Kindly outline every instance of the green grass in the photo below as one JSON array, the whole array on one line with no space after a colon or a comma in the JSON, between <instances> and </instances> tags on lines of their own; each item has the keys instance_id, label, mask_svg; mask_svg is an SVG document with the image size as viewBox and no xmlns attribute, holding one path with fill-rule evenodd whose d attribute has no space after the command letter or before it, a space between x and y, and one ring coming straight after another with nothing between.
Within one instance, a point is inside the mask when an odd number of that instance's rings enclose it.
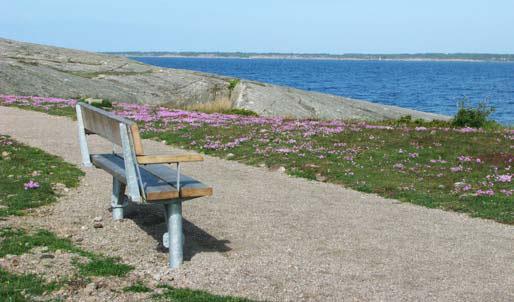
<instances>
[{"instance_id":1,"label":"green grass","mask_svg":"<svg viewBox=\"0 0 514 302\"><path fill-rule=\"evenodd\" d=\"M7 255L20 255L26 253L35 247L47 247L49 251L54 251L58 250L70 252L88 258L88 263L81 263L77 261L73 263L79 270L82 276L124 276L134 268L125 264L120 263L118 258L108 257L84 250L74 245L67 239L57 237L55 234L46 230L39 230L33 233L29 233L25 230L19 229L4 228L0 230L0 257Z\"/></svg>"},{"instance_id":2,"label":"green grass","mask_svg":"<svg viewBox=\"0 0 514 302\"><path fill-rule=\"evenodd\" d=\"M27 253L34 247L45 247L51 252L59 250L73 253L88 258L88 262L84 263L74 260L73 263L78 269L81 277L96 276L113 276L122 277L132 270L132 266L120 263L118 259L101 255L81 249L67 239L57 237L56 235L46 230L41 230L31 233L21 229L15 229L6 227L0 229L0 257L4 257L7 255L21 255ZM68 282L64 280L58 283L45 283L40 277L30 274L14 274L0 269L0 295L1 301L32 301L31 296L40 296L56 289Z\"/></svg>"},{"instance_id":3,"label":"green grass","mask_svg":"<svg viewBox=\"0 0 514 302\"><path fill-rule=\"evenodd\" d=\"M34 297L43 295L43 294L51 292L59 288L61 286L56 283L47 283L38 276L31 274L25 274L21 275L8 272L0 268L0 300L6 302L14 302L35 301Z\"/></svg>"},{"instance_id":4,"label":"green grass","mask_svg":"<svg viewBox=\"0 0 514 302\"><path fill-rule=\"evenodd\" d=\"M78 186L80 178L84 173L74 165L64 162L61 158L49 154L39 149L27 146L23 144L19 143L5 135L0 135L0 175L0 211L0 216L15 215L22 215L26 209L33 208L48 204L56 201L58 196L51 186L60 183L69 188L73 188ZM23 185L31 180L39 183L39 188L26 190Z\"/></svg>"},{"instance_id":5,"label":"green grass","mask_svg":"<svg viewBox=\"0 0 514 302\"><path fill-rule=\"evenodd\" d=\"M472 216L490 219L503 223L514 224L514 188L511 181L499 181L499 177L512 175L514 158L512 143L514 135L511 128L505 128L493 123L486 123L483 130L471 132L454 128L451 121L435 121L427 122L406 117L400 119L367 124L357 121L344 123L344 131L307 135L318 128L332 129L336 126L321 125L331 121L300 120L284 119L276 124L262 123L239 123L243 119L266 119L262 117L241 117L232 122L222 121L219 125L199 122L191 123L178 117L165 122L161 120L140 124L144 138L156 139L177 146L224 158L231 154L230 159L251 165L264 165L268 167L284 166L289 175L339 184L357 190L428 207L467 213ZM241 137L245 140L232 146L230 144ZM470 157L470 161L460 160L459 157ZM213 144L222 146L213 148L208 146ZM388 125L391 129L380 129ZM490 196L483 193L492 192ZM294 150L285 152L279 150Z\"/></svg>"},{"instance_id":6,"label":"green grass","mask_svg":"<svg viewBox=\"0 0 514 302\"><path fill-rule=\"evenodd\" d=\"M250 110L237 108L232 108L230 109L225 110L221 113L226 114L231 114L245 116L257 116L259 115L255 112Z\"/></svg>"},{"instance_id":7,"label":"green grass","mask_svg":"<svg viewBox=\"0 0 514 302\"><path fill-rule=\"evenodd\" d=\"M74 107L49 107L47 108L34 106L18 105L15 105L17 104L9 106L12 107L18 108L20 109L29 110L46 113L51 115L60 116L64 116L72 118L74 120L76 120L76 112Z\"/></svg>"},{"instance_id":8,"label":"green grass","mask_svg":"<svg viewBox=\"0 0 514 302\"><path fill-rule=\"evenodd\" d=\"M462 133L450 130L424 131L414 131L415 126L401 127L393 130L373 129L360 129L356 131L346 131L331 135L318 135L305 139L302 131L275 131L268 126L232 126L220 128L205 125L192 127L182 123L180 129L158 132L147 132L142 137L163 140L169 144L197 150L204 153L224 158L230 153L234 155L231 159L252 165L264 164L269 167L284 166L290 175L316 180L316 179L343 185L357 190L424 206L467 213L474 217L486 218L509 224L514 224L514 197L499 192L512 189L512 183L494 182L495 196L475 196L474 192L481 189L486 190L487 177L495 178L497 174L510 174L509 166L514 159L511 149L510 137L501 131L488 131L472 133ZM214 141L225 144L241 137L248 137L249 140L232 148L208 149L203 146ZM266 152L266 150L291 149L299 145L300 151L288 153ZM481 159L481 163L459 161L458 157L463 155ZM470 185L471 189L466 192L456 190L456 185L459 181ZM460 167L464 170L451 173L451 168ZM442 160L446 162L432 164L431 160ZM338 154L329 154L328 150L338 150ZM344 144L336 148L334 144ZM293 140L299 143L287 143Z\"/></svg>"},{"instance_id":9,"label":"green grass","mask_svg":"<svg viewBox=\"0 0 514 302\"><path fill-rule=\"evenodd\" d=\"M160 286L165 289L164 293L160 294L156 294L152 297L157 301L162 301L185 302L250 302L252 301L244 298L226 296L222 296L214 295L204 291L188 289L176 288L171 287L167 286Z\"/></svg>"},{"instance_id":10,"label":"green grass","mask_svg":"<svg viewBox=\"0 0 514 302\"><path fill-rule=\"evenodd\" d=\"M240 82L240 80L238 79L231 79L230 81L229 79L229 84L228 88L231 93Z\"/></svg>"},{"instance_id":11,"label":"green grass","mask_svg":"<svg viewBox=\"0 0 514 302\"><path fill-rule=\"evenodd\" d=\"M124 292L143 293L147 293L152 292L152 289L151 289L140 282L138 282L134 284L123 289Z\"/></svg>"},{"instance_id":12,"label":"green grass","mask_svg":"<svg viewBox=\"0 0 514 302\"><path fill-rule=\"evenodd\" d=\"M74 265L78 267L79 271L82 276L114 276L121 277L125 276L135 268L132 266L120 263L118 259L116 258L94 255L87 253L90 259L88 263L82 264L84 263L75 262Z\"/></svg>"}]
</instances>

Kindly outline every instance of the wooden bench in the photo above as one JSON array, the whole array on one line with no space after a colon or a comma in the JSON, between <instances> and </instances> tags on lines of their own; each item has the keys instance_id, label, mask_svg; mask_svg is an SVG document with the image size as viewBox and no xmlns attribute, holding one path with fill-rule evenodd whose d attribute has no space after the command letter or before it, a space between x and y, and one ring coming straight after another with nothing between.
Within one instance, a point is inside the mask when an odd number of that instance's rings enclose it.
<instances>
[{"instance_id":1,"label":"wooden bench","mask_svg":"<svg viewBox=\"0 0 514 302\"><path fill-rule=\"evenodd\" d=\"M194 154L182 155L145 155L137 124L134 122L84 103L80 103L76 105L79 135L79 139L83 165L87 167L94 166L104 170L113 176L113 185L111 201L113 219L123 219L124 210L129 201L137 203L160 203L164 205L166 216L167 231L164 236L164 245L169 248L169 266L173 268L178 267L183 261L183 245L184 237L182 229L182 201L212 195L212 188L186 175L180 174L180 163L185 162L193 162L203 160L202 156ZM87 142L87 135L96 134L113 143L113 152L106 154L90 154ZM166 164L176 164L176 170ZM121 152L116 152L116 146L121 147Z\"/></svg>"}]
</instances>

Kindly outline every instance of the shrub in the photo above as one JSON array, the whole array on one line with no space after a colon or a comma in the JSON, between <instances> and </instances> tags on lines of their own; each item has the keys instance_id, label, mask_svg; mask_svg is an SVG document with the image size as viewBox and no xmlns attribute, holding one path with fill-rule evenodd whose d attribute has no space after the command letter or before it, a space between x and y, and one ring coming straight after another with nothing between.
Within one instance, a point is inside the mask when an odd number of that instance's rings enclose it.
<instances>
[{"instance_id":1,"label":"shrub","mask_svg":"<svg viewBox=\"0 0 514 302\"><path fill-rule=\"evenodd\" d=\"M439 120L435 120L427 121L419 118L417 119L412 119L412 115L406 115L404 116L403 116L398 119L386 120L379 122L379 124L382 124L392 126L401 127L399 126L416 127L422 126L427 127L447 127L451 126L449 121Z\"/></svg>"},{"instance_id":2,"label":"shrub","mask_svg":"<svg viewBox=\"0 0 514 302\"><path fill-rule=\"evenodd\" d=\"M240 81L239 79L231 79L230 81L229 79L229 84L228 88L230 92L232 92Z\"/></svg>"},{"instance_id":3,"label":"shrub","mask_svg":"<svg viewBox=\"0 0 514 302\"><path fill-rule=\"evenodd\" d=\"M250 110L239 108L233 108L223 111L224 114L229 114L245 116L257 116L259 115L255 112Z\"/></svg>"},{"instance_id":4,"label":"shrub","mask_svg":"<svg viewBox=\"0 0 514 302\"><path fill-rule=\"evenodd\" d=\"M98 108L112 108L112 102L108 100L104 100L104 99L98 101L90 98L82 98L78 101L81 102L86 103Z\"/></svg>"},{"instance_id":5,"label":"shrub","mask_svg":"<svg viewBox=\"0 0 514 302\"><path fill-rule=\"evenodd\" d=\"M478 103L477 107L466 106L464 100L459 102L459 109L458 111L452 120L452 126L457 127L463 127L482 128L491 127L497 124L493 121L489 120L489 116L494 112L494 108L489 106L483 101Z\"/></svg>"}]
</instances>

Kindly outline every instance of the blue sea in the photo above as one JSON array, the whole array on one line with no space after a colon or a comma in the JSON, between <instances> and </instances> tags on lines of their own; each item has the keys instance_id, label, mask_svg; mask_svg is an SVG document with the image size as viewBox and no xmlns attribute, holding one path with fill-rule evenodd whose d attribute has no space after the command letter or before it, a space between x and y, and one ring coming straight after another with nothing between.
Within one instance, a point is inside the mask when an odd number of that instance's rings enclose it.
<instances>
[{"instance_id":1,"label":"blue sea","mask_svg":"<svg viewBox=\"0 0 514 302\"><path fill-rule=\"evenodd\" d=\"M137 61L158 66L199 71L293 87L305 90L326 93L385 104L399 106L424 111L449 115L455 114L460 100L465 100L474 106L480 101L485 101L496 109L491 117L503 124L514 125L514 63L474 62L405 61L346 61L324 60L250 59L187 58L133 57Z\"/></svg>"}]
</instances>

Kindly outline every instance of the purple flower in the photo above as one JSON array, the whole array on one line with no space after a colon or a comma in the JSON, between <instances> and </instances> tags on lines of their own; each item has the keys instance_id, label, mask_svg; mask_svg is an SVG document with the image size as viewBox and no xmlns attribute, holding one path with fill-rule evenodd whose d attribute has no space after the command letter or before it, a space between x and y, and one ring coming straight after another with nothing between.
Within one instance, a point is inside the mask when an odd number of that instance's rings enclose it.
<instances>
[{"instance_id":1,"label":"purple flower","mask_svg":"<svg viewBox=\"0 0 514 302\"><path fill-rule=\"evenodd\" d=\"M458 157L458 160L462 162L470 162L472 161L472 157L470 156L466 156L462 155Z\"/></svg>"},{"instance_id":2,"label":"purple flower","mask_svg":"<svg viewBox=\"0 0 514 302\"><path fill-rule=\"evenodd\" d=\"M512 175L508 174L504 174L506 175L498 175L496 178L497 181L506 183L507 182L511 182L512 178Z\"/></svg>"},{"instance_id":3,"label":"purple flower","mask_svg":"<svg viewBox=\"0 0 514 302\"><path fill-rule=\"evenodd\" d=\"M513 194L514 190L509 190L503 189L499 191L507 196L511 196Z\"/></svg>"},{"instance_id":4,"label":"purple flower","mask_svg":"<svg viewBox=\"0 0 514 302\"><path fill-rule=\"evenodd\" d=\"M30 180L30 181L24 184L24 189L27 190L32 189L36 189L40 187L39 183L32 180Z\"/></svg>"},{"instance_id":5,"label":"purple flower","mask_svg":"<svg viewBox=\"0 0 514 302\"><path fill-rule=\"evenodd\" d=\"M480 189L476 191L476 195L479 196L493 196L495 194L493 190L492 189L482 190Z\"/></svg>"},{"instance_id":6,"label":"purple flower","mask_svg":"<svg viewBox=\"0 0 514 302\"><path fill-rule=\"evenodd\" d=\"M462 166L459 166L455 167L451 167L450 170L451 172L455 173L463 171L463 167Z\"/></svg>"},{"instance_id":7,"label":"purple flower","mask_svg":"<svg viewBox=\"0 0 514 302\"><path fill-rule=\"evenodd\" d=\"M429 161L432 163L447 163L447 162L446 160L438 159L433 159Z\"/></svg>"},{"instance_id":8,"label":"purple flower","mask_svg":"<svg viewBox=\"0 0 514 302\"><path fill-rule=\"evenodd\" d=\"M399 170L401 170L405 169L405 166L403 164L399 163L396 164L392 167Z\"/></svg>"}]
</instances>

